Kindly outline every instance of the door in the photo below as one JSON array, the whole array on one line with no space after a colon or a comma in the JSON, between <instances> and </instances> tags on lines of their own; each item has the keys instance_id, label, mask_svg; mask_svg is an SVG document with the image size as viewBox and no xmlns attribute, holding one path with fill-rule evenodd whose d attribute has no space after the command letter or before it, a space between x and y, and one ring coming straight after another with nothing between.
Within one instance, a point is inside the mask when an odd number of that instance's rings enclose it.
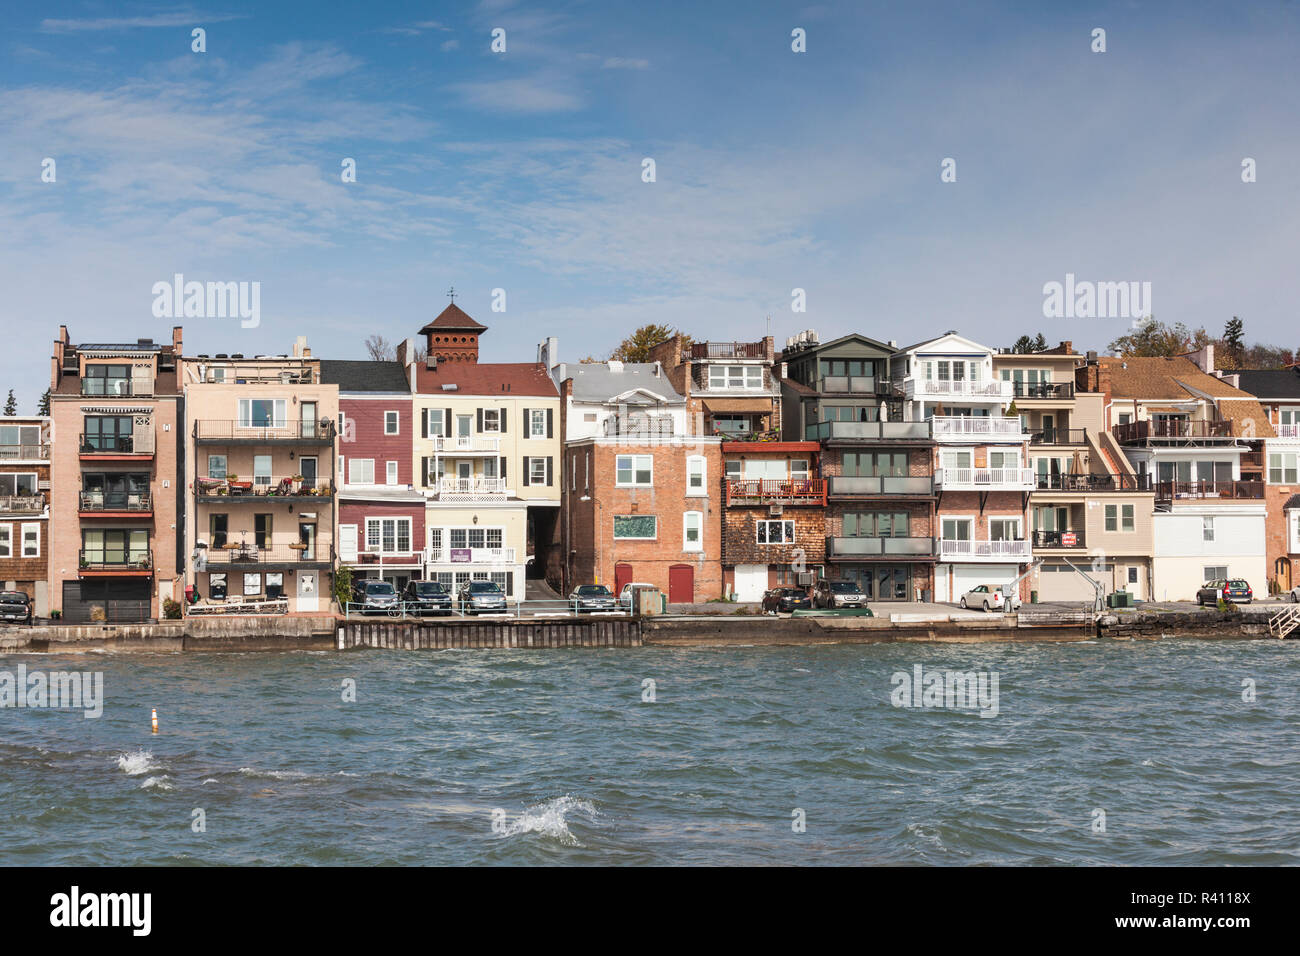
<instances>
[{"instance_id":1,"label":"door","mask_svg":"<svg viewBox=\"0 0 1300 956\"><path fill-rule=\"evenodd\" d=\"M300 523L299 528L299 543L305 546L300 552L304 561L316 560L316 547L317 527L316 523Z\"/></svg>"},{"instance_id":2,"label":"door","mask_svg":"<svg viewBox=\"0 0 1300 956\"><path fill-rule=\"evenodd\" d=\"M689 565L678 564L670 566L669 573L669 603L694 603L693 582L693 568Z\"/></svg>"},{"instance_id":3,"label":"door","mask_svg":"<svg viewBox=\"0 0 1300 956\"><path fill-rule=\"evenodd\" d=\"M615 579L614 590L615 594L621 596L623 587L627 584L632 582L633 578L633 569L631 564L624 562L620 562L615 565Z\"/></svg>"},{"instance_id":4,"label":"door","mask_svg":"<svg viewBox=\"0 0 1300 956\"><path fill-rule=\"evenodd\" d=\"M297 575L297 601L296 610L301 611L313 612L319 609L318 589L319 579L318 572L312 571L299 571Z\"/></svg>"},{"instance_id":5,"label":"door","mask_svg":"<svg viewBox=\"0 0 1300 956\"><path fill-rule=\"evenodd\" d=\"M735 596L737 601L746 602L760 602L767 588L768 576L768 565L749 564L735 566Z\"/></svg>"},{"instance_id":6,"label":"door","mask_svg":"<svg viewBox=\"0 0 1300 956\"><path fill-rule=\"evenodd\" d=\"M301 435L305 438L317 438L318 423L317 418L317 403L313 401L305 401L300 404L302 426Z\"/></svg>"},{"instance_id":7,"label":"door","mask_svg":"<svg viewBox=\"0 0 1300 956\"><path fill-rule=\"evenodd\" d=\"M339 559L344 562L355 562L357 558L358 528L356 524L339 525Z\"/></svg>"}]
</instances>

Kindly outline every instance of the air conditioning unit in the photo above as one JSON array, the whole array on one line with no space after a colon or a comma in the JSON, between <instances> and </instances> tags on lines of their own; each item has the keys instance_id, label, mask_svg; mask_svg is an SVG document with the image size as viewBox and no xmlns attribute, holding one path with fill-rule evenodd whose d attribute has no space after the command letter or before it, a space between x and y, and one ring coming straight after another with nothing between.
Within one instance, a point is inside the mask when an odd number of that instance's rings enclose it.
<instances>
[{"instance_id":1,"label":"air conditioning unit","mask_svg":"<svg viewBox=\"0 0 1300 956\"><path fill-rule=\"evenodd\" d=\"M779 516L783 514L783 504L771 504L769 507L769 515L774 516Z\"/></svg>"}]
</instances>

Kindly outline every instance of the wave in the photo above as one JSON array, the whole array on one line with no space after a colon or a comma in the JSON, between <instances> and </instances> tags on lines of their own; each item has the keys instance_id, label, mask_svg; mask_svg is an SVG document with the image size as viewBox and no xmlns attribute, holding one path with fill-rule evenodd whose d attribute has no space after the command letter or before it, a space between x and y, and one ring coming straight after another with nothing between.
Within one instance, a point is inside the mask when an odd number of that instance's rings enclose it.
<instances>
[{"instance_id":1,"label":"wave","mask_svg":"<svg viewBox=\"0 0 1300 956\"><path fill-rule=\"evenodd\" d=\"M153 789L165 791L170 791L175 789L168 776L164 774L159 776L149 777L141 784L141 789Z\"/></svg>"},{"instance_id":2,"label":"wave","mask_svg":"<svg viewBox=\"0 0 1300 956\"><path fill-rule=\"evenodd\" d=\"M519 817L508 821L500 835L508 837L531 833L536 833L567 846L581 846L568 827L568 814L576 812L591 821L599 814L591 801L567 795L542 802L526 809Z\"/></svg>"},{"instance_id":3,"label":"wave","mask_svg":"<svg viewBox=\"0 0 1300 956\"><path fill-rule=\"evenodd\" d=\"M118 767L129 776L137 776L153 770L160 769L160 765L152 753L142 749L134 752L118 754L116 759Z\"/></svg>"}]
</instances>

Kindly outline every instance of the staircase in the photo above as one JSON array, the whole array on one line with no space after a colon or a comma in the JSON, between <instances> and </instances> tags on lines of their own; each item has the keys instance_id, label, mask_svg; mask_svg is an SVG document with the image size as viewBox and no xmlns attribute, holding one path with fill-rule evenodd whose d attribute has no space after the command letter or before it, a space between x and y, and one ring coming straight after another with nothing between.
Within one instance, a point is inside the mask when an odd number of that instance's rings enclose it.
<instances>
[{"instance_id":1,"label":"staircase","mask_svg":"<svg viewBox=\"0 0 1300 956\"><path fill-rule=\"evenodd\" d=\"M1284 639L1295 630L1300 627L1300 604L1292 604L1270 616L1268 625L1270 634L1280 639Z\"/></svg>"}]
</instances>

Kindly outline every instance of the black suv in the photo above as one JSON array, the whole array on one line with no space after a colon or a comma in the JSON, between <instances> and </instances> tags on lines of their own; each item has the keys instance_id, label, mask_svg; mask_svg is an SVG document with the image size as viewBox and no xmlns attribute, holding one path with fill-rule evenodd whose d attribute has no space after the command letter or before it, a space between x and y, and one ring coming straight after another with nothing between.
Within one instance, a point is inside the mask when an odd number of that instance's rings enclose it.
<instances>
[{"instance_id":1,"label":"black suv","mask_svg":"<svg viewBox=\"0 0 1300 956\"><path fill-rule=\"evenodd\" d=\"M438 581L409 581L403 593L403 600L409 613L421 616L430 614L441 615L449 615L453 614L452 597L446 586Z\"/></svg>"},{"instance_id":2,"label":"black suv","mask_svg":"<svg viewBox=\"0 0 1300 956\"><path fill-rule=\"evenodd\" d=\"M0 591L0 621L31 624L33 618L30 598L26 593L19 591Z\"/></svg>"}]
</instances>

